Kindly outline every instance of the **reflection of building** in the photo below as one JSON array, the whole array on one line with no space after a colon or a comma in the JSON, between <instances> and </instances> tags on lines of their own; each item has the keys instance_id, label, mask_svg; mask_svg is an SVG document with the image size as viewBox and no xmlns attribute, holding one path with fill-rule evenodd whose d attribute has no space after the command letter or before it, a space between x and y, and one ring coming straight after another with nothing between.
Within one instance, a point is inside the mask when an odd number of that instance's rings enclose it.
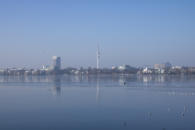
<instances>
[{"instance_id":1,"label":"reflection of building","mask_svg":"<svg viewBox=\"0 0 195 130\"><path fill-rule=\"evenodd\" d=\"M54 56L52 57L53 63L53 67L52 65L53 70L60 70L61 68L61 58L56 56Z\"/></svg>"},{"instance_id":2,"label":"reflection of building","mask_svg":"<svg viewBox=\"0 0 195 130\"><path fill-rule=\"evenodd\" d=\"M60 76L54 76L56 77L52 77L54 78L53 81L54 85L52 91L53 95L60 95L61 93L61 81Z\"/></svg>"},{"instance_id":3,"label":"reflection of building","mask_svg":"<svg viewBox=\"0 0 195 130\"><path fill-rule=\"evenodd\" d=\"M146 75L148 76L143 76L143 81L144 83L148 83L148 82L152 81L152 76L150 76Z\"/></svg>"},{"instance_id":4,"label":"reflection of building","mask_svg":"<svg viewBox=\"0 0 195 130\"><path fill-rule=\"evenodd\" d=\"M119 84L120 86L124 86L126 82L126 81L125 77L121 76L120 78L119 76Z\"/></svg>"}]
</instances>

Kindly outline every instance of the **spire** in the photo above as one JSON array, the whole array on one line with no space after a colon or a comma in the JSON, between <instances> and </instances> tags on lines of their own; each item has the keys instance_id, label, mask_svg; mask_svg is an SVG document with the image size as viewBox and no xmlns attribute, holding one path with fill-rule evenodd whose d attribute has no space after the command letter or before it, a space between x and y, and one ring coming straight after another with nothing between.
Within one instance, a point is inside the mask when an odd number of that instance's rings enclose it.
<instances>
[{"instance_id":1,"label":"spire","mask_svg":"<svg viewBox=\"0 0 195 130\"><path fill-rule=\"evenodd\" d=\"M100 67L100 52L99 43L97 46L97 69L101 68Z\"/></svg>"}]
</instances>

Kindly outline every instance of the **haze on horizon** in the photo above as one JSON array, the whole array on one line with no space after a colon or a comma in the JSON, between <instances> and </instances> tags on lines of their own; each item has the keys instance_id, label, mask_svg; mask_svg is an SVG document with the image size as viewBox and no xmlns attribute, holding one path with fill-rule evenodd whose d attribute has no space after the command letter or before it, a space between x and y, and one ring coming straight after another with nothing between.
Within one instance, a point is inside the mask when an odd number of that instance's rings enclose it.
<instances>
[{"instance_id":1,"label":"haze on horizon","mask_svg":"<svg viewBox=\"0 0 195 130\"><path fill-rule=\"evenodd\" d=\"M62 66L65 67L71 66L76 67L81 67L96 66L96 54L97 44L100 44L101 56L101 67L110 67L114 65L128 64L133 66L152 65L156 63L163 63L169 61L174 65L191 66L195 66L195 62L194 58L195 52L195 1L191 0L166 0L162 1L158 0L137 0L128 1L126 0L87 1L53 0L0 0L0 68L7 67L40 67L43 65L51 64L51 57L54 55L61 56L62 60Z\"/></svg>"}]
</instances>

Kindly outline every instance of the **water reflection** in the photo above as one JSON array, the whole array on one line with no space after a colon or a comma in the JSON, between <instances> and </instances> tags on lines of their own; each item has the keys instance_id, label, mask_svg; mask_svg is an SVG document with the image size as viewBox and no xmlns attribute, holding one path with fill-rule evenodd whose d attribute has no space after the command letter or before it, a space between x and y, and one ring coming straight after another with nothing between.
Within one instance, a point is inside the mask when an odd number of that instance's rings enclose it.
<instances>
[{"instance_id":1,"label":"water reflection","mask_svg":"<svg viewBox=\"0 0 195 130\"><path fill-rule=\"evenodd\" d=\"M85 76L79 75L75 76L71 75L59 75L57 76L0 76L0 86L32 86L51 86L53 95L57 95L59 96L63 93L61 92L62 87L96 87L96 98L97 102L99 100L100 92L100 88L103 87L123 87L127 89L128 91L128 88L152 88L154 92L155 91L162 92L160 93L165 93L170 96L182 95L187 96L195 96L194 86L195 82L195 76L191 75L192 76L185 75L187 76L179 75L172 76L168 75L121 75L123 76L117 75L110 76L106 75L91 75ZM182 90L182 88L190 88L188 89ZM165 89L158 89L160 88L167 88Z\"/></svg>"},{"instance_id":2,"label":"water reflection","mask_svg":"<svg viewBox=\"0 0 195 130\"><path fill-rule=\"evenodd\" d=\"M36 126L40 126L40 129L48 127L56 129L54 128L68 129L75 128L75 124L84 129L87 128L91 129L95 128L104 129L149 129L153 130L160 129L171 129L176 126L179 126L187 129L189 125L191 129L195 127L193 122L195 118L194 113L195 107L194 103L195 89L195 77L191 76L165 76L167 75L151 76L142 75L116 76L99 75L84 76L80 75L76 76L63 75L61 76L22 76L24 77L16 76L6 76L0 77L0 104L4 104L0 108L0 128L7 128L10 126L15 125L8 119L13 119L16 125L14 127L22 126L24 123L27 124L24 128L30 127L27 125ZM55 97L60 96L60 99Z\"/></svg>"},{"instance_id":3,"label":"water reflection","mask_svg":"<svg viewBox=\"0 0 195 130\"><path fill-rule=\"evenodd\" d=\"M99 75L97 78L96 91L96 103L99 104L100 92L99 79Z\"/></svg>"},{"instance_id":4,"label":"water reflection","mask_svg":"<svg viewBox=\"0 0 195 130\"><path fill-rule=\"evenodd\" d=\"M194 82L195 78L195 76L193 75L185 75L187 76L179 75L173 75L175 76L167 75L121 75L123 76L117 75L88 75L84 76L76 75L77 76L71 75L63 75L59 76L60 75L56 76L0 76L0 83L13 82L49 82L56 78L61 79L62 81L78 83L83 83L85 82L92 83L98 79L101 82L117 82L121 85L124 85L124 82L129 82L134 83L132 82L145 83L165 83L186 82Z\"/></svg>"},{"instance_id":5,"label":"water reflection","mask_svg":"<svg viewBox=\"0 0 195 130\"><path fill-rule=\"evenodd\" d=\"M61 77L59 76L54 76L53 79L53 83L52 92L54 96L60 96L61 94Z\"/></svg>"}]
</instances>

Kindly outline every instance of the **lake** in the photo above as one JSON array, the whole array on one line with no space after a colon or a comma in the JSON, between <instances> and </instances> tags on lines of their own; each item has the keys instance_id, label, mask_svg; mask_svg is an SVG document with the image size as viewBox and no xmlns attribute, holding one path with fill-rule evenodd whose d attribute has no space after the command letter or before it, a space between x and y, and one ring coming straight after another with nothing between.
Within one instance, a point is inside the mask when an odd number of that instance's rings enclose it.
<instances>
[{"instance_id":1,"label":"lake","mask_svg":"<svg viewBox=\"0 0 195 130\"><path fill-rule=\"evenodd\" d=\"M61 76L0 76L0 130L82 130L162 130L195 130L195 76L175 75L176 76L156 75L142 75L111 76L105 75L93 76L76 76L65 75Z\"/></svg>"}]
</instances>

